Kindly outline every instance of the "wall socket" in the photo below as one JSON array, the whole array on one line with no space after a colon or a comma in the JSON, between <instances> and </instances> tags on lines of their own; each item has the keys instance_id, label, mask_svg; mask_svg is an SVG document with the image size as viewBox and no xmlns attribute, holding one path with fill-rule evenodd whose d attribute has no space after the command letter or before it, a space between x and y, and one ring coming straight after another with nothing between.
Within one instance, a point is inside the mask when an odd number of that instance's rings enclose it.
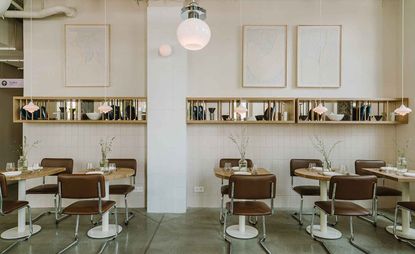
<instances>
[{"instance_id":1,"label":"wall socket","mask_svg":"<svg viewBox=\"0 0 415 254\"><path fill-rule=\"evenodd\" d=\"M197 193L203 193L204 191L204 187L202 186L194 186L194 192Z\"/></svg>"}]
</instances>

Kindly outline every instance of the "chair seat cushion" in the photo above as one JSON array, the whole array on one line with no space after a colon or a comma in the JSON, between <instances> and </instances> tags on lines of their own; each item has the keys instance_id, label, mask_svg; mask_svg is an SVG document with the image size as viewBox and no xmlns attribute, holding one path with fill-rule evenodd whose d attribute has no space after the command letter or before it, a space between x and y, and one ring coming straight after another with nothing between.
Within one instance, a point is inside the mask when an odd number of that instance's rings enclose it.
<instances>
[{"instance_id":1,"label":"chair seat cushion","mask_svg":"<svg viewBox=\"0 0 415 254\"><path fill-rule=\"evenodd\" d=\"M402 192L396 189L388 187L382 186L377 186L376 191L376 195L379 196L402 196Z\"/></svg>"},{"instance_id":2,"label":"chair seat cushion","mask_svg":"<svg viewBox=\"0 0 415 254\"><path fill-rule=\"evenodd\" d=\"M363 207L352 202L342 201L335 201L335 204L334 215L347 216L363 216L370 215L370 211L367 209ZM331 201L319 201L314 203L314 204L328 214L332 213L331 212Z\"/></svg>"},{"instance_id":3,"label":"chair seat cushion","mask_svg":"<svg viewBox=\"0 0 415 254\"><path fill-rule=\"evenodd\" d=\"M319 196L320 194L320 187L318 186L296 186L292 189L300 195L303 196Z\"/></svg>"},{"instance_id":4,"label":"chair seat cushion","mask_svg":"<svg viewBox=\"0 0 415 254\"><path fill-rule=\"evenodd\" d=\"M6 214L10 213L14 211L23 207L24 207L29 204L27 201L22 201L16 200L18 201L3 201L3 213Z\"/></svg>"},{"instance_id":5,"label":"chair seat cushion","mask_svg":"<svg viewBox=\"0 0 415 254\"><path fill-rule=\"evenodd\" d=\"M56 184L44 184L32 188L26 191L26 194L58 194L58 185Z\"/></svg>"},{"instance_id":6,"label":"chair seat cushion","mask_svg":"<svg viewBox=\"0 0 415 254\"><path fill-rule=\"evenodd\" d=\"M256 201L234 201L233 205L233 214L236 215L254 216L271 215L272 211L270 207L266 204L264 202ZM231 202L227 202L226 207L230 212Z\"/></svg>"},{"instance_id":7,"label":"chair seat cushion","mask_svg":"<svg viewBox=\"0 0 415 254\"><path fill-rule=\"evenodd\" d=\"M109 194L112 195L126 195L134 190L134 186L130 185L110 185L109 190Z\"/></svg>"},{"instance_id":8,"label":"chair seat cushion","mask_svg":"<svg viewBox=\"0 0 415 254\"><path fill-rule=\"evenodd\" d=\"M97 200L87 200L83 201L78 201L74 203L63 209L63 214L74 215L92 215L99 214L99 201ZM102 212L106 212L112 208L117 203L114 201L104 201L103 199L102 204Z\"/></svg>"},{"instance_id":9,"label":"chair seat cushion","mask_svg":"<svg viewBox=\"0 0 415 254\"><path fill-rule=\"evenodd\" d=\"M222 185L221 188L221 194L222 196L230 194L229 193L229 185Z\"/></svg>"},{"instance_id":10,"label":"chair seat cushion","mask_svg":"<svg viewBox=\"0 0 415 254\"><path fill-rule=\"evenodd\" d=\"M398 205L405 208L415 212L415 202L398 202L397 205Z\"/></svg>"}]
</instances>

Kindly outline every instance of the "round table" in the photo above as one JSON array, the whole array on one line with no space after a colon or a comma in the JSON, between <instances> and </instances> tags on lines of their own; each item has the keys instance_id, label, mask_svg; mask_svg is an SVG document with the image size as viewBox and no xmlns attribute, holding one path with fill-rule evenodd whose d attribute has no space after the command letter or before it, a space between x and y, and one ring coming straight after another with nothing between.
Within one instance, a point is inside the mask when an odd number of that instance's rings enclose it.
<instances>
[{"instance_id":1,"label":"round table","mask_svg":"<svg viewBox=\"0 0 415 254\"><path fill-rule=\"evenodd\" d=\"M57 174L65 171L65 168L56 168L48 167L34 172L32 171L23 171L19 176L6 177L7 181L18 181L18 200L26 201L26 181L30 179L40 178ZM5 231L1 234L1 238L7 240L18 239L23 238L29 236L30 232L29 229L29 225L26 225L26 213L25 209L18 209L18 226ZM41 226L37 225L33 225L33 234L37 233L41 230Z\"/></svg>"},{"instance_id":2,"label":"round table","mask_svg":"<svg viewBox=\"0 0 415 254\"><path fill-rule=\"evenodd\" d=\"M328 201L328 188L330 180L332 176L328 176L321 174L318 172L303 168L304 169L299 169L295 170L295 175L301 177L309 179L318 180L320 187L320 201ZM327 226L327 215L324 211L320 211L320 225L313 225L313 234L317 237L323 239L338 239L342 236L341 232L334 228ZM311 225L306 228L307 233L311 233Z\"/></svg>"},{"instance_id":3,"label":"round table","mask_svg":"<svg viewBox=\"0 0 415 254\"><path fill-rule=\"evenodd\" d=\"M87 232L87 235L92 238L99 239L108 238L114 236L116 233L117 228L119 234L122 230L122 226L114 224L109 224L109 211L102 214L102 224L98 226L94 227ZM102 200L109 200L109 182L113 180L119 179L128 178L134 175L134 170L129 168L117 168L117 170L110 173L103 174L105 178L105 196ZM83 174L86 172L82 172Z\"/></svg>"},{"instance_id":4,"label":"round table","mask_svg":"<svg viewBox=\"0 0 415 254\"><path fill-rule=\"evenodd\" d=\"M229 236L240 239L250 239L256 237L258 234L258 230L254 227L247 225L246 224L246 216L239 216L239 224L237 225L233 225L226 228L226 232ZM228 180L233 173L232 171L226 171L222 168L215 168L214 171L215 176L223 180L226 179ZM272 174L267 170L262 168L258 168L257 171L257 175L265 175Z\"/></svg>"}]
</instances>

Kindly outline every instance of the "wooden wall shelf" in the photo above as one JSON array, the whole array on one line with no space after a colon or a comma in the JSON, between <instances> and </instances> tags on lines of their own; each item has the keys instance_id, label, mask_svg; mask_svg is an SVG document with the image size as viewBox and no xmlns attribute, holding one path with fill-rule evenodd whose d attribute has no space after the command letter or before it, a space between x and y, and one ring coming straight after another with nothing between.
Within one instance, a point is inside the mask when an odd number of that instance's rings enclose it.
<instances>
[{"instance_id":1,"label":"wooden wall shelf","mask_svg":"<svg viewBox=\"0 0 415 254\"><path fill-rule=\"evenodd\" d=\"M30 102L31 97L13 97L14 123L70 123L74 124L78 123L101 124L146 124L146 119L147 105L145 97L107 97L108 105L113 106L113 111L106 114L100 114L98 119L91 120L86 113L98 113L98 107L105 101L104 97L33 97L33 102L41 108L32 114L24 110L23 106Z\"/></svg>"}]
</instances>

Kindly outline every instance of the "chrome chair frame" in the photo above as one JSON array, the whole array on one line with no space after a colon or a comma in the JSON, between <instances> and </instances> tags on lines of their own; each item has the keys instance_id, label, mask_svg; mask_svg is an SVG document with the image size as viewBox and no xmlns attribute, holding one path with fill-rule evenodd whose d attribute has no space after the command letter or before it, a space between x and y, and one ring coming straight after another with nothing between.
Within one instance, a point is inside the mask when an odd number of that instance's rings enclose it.
<instances>
[{"instance_id":1,"label":"chrome chair frame","mask_svg":"<svg viewBox=\"0 0 415 254\"><path fill-rule=\"evenodd\" d=\"M393 225L393 231L394 237L398 240L408 244L414 248L415 248L415 242L405 239L404 239L400 237L396 234L397 220L398 214L398 210L406 210L410 212L411 213L415 212L414 211L406 208L399 205L396 205L395 209Z\"/></svg>"}]
</instances>

